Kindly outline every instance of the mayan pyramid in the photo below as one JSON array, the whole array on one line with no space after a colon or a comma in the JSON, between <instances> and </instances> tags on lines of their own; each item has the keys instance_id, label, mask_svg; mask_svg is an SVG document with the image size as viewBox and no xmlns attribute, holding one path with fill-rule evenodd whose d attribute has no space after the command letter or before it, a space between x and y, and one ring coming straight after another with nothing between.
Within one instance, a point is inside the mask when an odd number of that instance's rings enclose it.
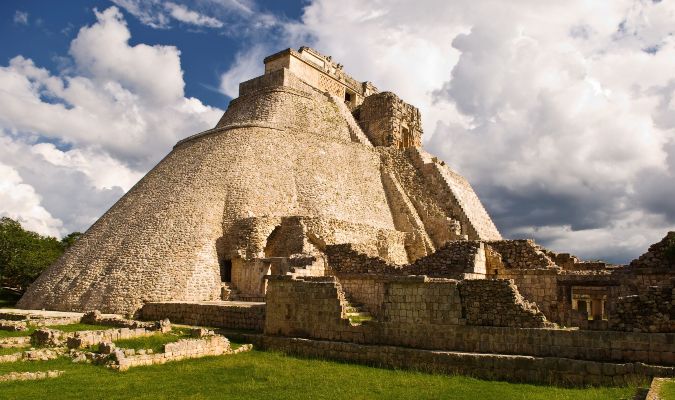
<instances>
[{"instance_id":1,"label":"mayan pyramid","mask_svg":"<svg viewBox=\"0 0 675 400\"><path fill-rule=\"evenodd\" d=\"M405 264L430 254L450 240L498 240L501 236L467 181L421 148L422 127L419 110L390 92L380 92L369 82L359 82L344 73L341 65L305 46L296 51L288 49L265 58L265 74L240 84L239 97L233 100L215 128L180 140L171 152L95 223L57 262L39 277L17 305L22 308L82 311L96 309L106 312L131 313L149 301L212 301L230 298L233 292L242 300L263 300L266 288L266 274L319 275L331 274L323 250L327 245L348 244L360 252L396 264Z\"/></svg>"}]
</instances>

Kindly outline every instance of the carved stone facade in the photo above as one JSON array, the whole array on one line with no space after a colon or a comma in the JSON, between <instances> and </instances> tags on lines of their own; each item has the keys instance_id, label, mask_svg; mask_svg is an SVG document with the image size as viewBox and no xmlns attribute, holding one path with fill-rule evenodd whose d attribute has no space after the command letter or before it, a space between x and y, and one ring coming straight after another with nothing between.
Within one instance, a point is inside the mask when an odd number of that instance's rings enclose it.
<instances>
[{"instance_id":1,"label":"carved stone facade","mask_svg":"<svg viewBox=\"0 0 675 400\"><path fill-rule=\"evenodd\" d=\"M360 125L374 146L392 146L399 149L421 146L422 129L421 124L421 114L417 108L404 102L393 93L389 92L383 92L366 97L361 105L355 112Z\"/></svg>"}]
</instances>

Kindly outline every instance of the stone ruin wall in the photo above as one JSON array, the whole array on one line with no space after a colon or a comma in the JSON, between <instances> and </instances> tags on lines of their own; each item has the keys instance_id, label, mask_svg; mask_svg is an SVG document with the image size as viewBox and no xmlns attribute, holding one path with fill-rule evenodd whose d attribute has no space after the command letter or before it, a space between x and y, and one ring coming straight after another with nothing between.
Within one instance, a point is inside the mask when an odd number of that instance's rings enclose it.
<instances>
[{"instance_id":1,"label":"stone ruin wall","mask_svg":"<svg viewBox=\"0 0 675 400\"><path fill-rule=\"evenodd\" d=\"M420 148L408 148L405 153L421 174L427 186L435 192L438 203L448 208L451 215L460 222L463 235L472 240L501 240L502 238L496 227L473 189L467 180L451 169L443 162Z\"/></svg>"},{"instance_id":2,"label":"stone ruin wall","mask_svg":"<svg viewBox=\"0 0 675 400\"><path fill-rule=\"evenodd\" d=\"M535 329L478 325L468 325L462 314L463 302L455 281L436 282L417 278L404 277L399 281L390 283L379 320L365 322L361 325L351 325L344 315L345 302L341 299L342 286L323 277L320 281L306 281L281 278L270 280L265 330L264 334L355 343L400 346L422 349L503 354L515 354L539 357L558 357L607 362L640 362L661 365L675 365L675 351L672 346L675 337L673 333L652 334L609 331L587 331L543 328ZM539 320L538 314L530 312L524 307L519 310L535 317L531 321ZM488 281L476 280L475 284ZM476 321L484 324L485 320Z\"/></svg>"},{"instance_id":3,"label":"stone ruin wall","mask_svg":"<svg viewBox=\"0 0 675 400\"><path fill-rule=\"evenodd\" d=\"M449 242L433 254L418 259L413 263L402 265L391 264L380 258L368 255L357 250L350 244L343 244L327 246L325 250L328 261L330 273L338 275L345 274L379 274L402 275L426 275L431 277L454 278L485 278L485 254L483 244L478 241L454 241Z\"/></svg>"},{"instance_id":4,"label":"stone ruin wall","mask_svg":"<svg viewBox=\"0 0 675 400\"><path fill-rule=\"evenodd\" d=\"M264 327L265 315L265 305L253 303L249 304L227 305L215 303L209 304L189 302L163 302L159 303L146 303L139 312L139 318L150 321L166 318L175 323L200 326L221 327L238 330L248 330L262 332Z\"/></svg>"}]
</instances>

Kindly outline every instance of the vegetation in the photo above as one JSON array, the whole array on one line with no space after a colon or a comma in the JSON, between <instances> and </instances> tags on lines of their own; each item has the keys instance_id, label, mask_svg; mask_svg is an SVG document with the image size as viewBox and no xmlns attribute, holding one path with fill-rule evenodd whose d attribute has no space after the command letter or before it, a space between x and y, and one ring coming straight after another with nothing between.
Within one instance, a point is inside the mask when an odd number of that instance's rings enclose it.
<instances>
[{"instance_id":1,"label":"vegetation","mask_svg":"<svg viewBox=\"0 0 675 400\"><path fill-rule=\"evenodd\" d=\"M0 338L12 337L16 337L29 336L35 331L35 327L28 327L28 329L24 331L10 331L0 330Z\"/></svg>"},{"instance_id":2,"label":"vegetation","mask_svg":"<svg viewBox=\"0 0 675 400\"><path fill-rule=\"evenodd\" d=\"M59 330L65 332L87 331L102 330L113 329L113 327L109 326L78 323L72 323L74 324L60 325L56 325L48 326L48 328L53 329Z\"/></svg>"},{"instance_id":3,"label":"vegetation","mask_svg":"<svg viewBox=\"0 0 675 400\"><path fill-rule=\"evenodd\" d=\"M77 240L81 234L76 232L70 234L60 241L55 238L42 235L23 229L19 222L3 216L0 220L0 286L4 292L11 292L18 295L24 292L28 285L34 281L42 271L59 258L63 252Z\"/></svg>"},{"instance_id":4,"label":"vegetation","mask_svg":"<svg viewBox=\"0 0 675 400\"><path fill-rule=\"evenodd\" d=\"M7 355L9 355L25 351L28 347L12 347L10 348L0 348L0 356Z\"/></svg>"},{"instance_id":5,"label":"vegetation","mask_svg":"<svg viewBox=\"0 0 675 400\"><path fill-rule=\"evenodd\" d=\"M114 342L117 347L137 350L142 349L152 349L155 353L163 351L165 344L175 342L181 339L188 338L189 334L186 329L174 328L171 332L165 333L158 333L150 336L119 340Z\"/></svg>"},{"instance_id":6,"label":"vegetation","mask_svg":"<svg viewBox=\"0 0 675 400\"><path fill-rule=\"evenodd\" d=\"M0 308L12 308L20 298L19 294L13 291L7 290L1 287L0 288Z\"/></svg>"},{"instance_id":7,"label":"vegetation","mask_svg":"<svg viewBox=\"0 0 675 400\"><path fill-rule=\"evenodd\" d=\"M660 393L661 397L661 399L666 400L675 400L675 379L670 379L670 380L664 383L661 387Z\"/></svg>"},{"instance_id":8,"label":"vegetation","mask_svg":"<svg viewBox=\"0 0 675 400\"><path fill-rule=\"evenodd\" d=\"M140 399L175 399L179 398L202 399L386 399L392 398L411 399L539 399L546 400L569 399L630 399L635 391L635 387L572 389L542 386L483 381L466 377L434 375L405 371L396 371L335 362L301 359L270 352L253 352L183 361L162 365L134 368L121 374L98 366L74 363L64 358L45 362L0 364L0 375L11 371L64 370L65 374L59 378L41 381L0 383L0 392L4 399L48 398L55 400L87 398Z\"/></svg>"}]
</instances>

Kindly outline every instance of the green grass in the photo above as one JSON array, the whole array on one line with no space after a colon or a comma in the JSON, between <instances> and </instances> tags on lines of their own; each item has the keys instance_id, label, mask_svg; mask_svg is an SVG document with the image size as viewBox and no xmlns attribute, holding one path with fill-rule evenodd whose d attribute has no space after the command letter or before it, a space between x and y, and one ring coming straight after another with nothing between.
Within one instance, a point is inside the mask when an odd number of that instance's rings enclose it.
<instances>
[{"instance_id":1,"label":"green grass","mask_svg":"<svg viewBox=\"0 0 675 400\"><path fill-rule=\"evenodd\" d=\"M675 379L671 379L663 384L661 387L661 391L660 395L663 400L675 400Z\"/></svg>"},{"instance_id":2,"label":"green grass","mask_svg":"<svg viewBox=\"0 0 675 400\"><path fill-rule=\"evenodd\" d=\"M114 329L114 327L101 325L97 325L78 323L72 323L74 324L60 325L56 325L48 326L47 328L59 330L65 332L87 331L100 330Z\"/></svg>"},{"instance_id":3,"label":"green grass","mask_svg":"<svg viewBox=\"0 0 675 400\"><path fill-rule=\"evenodd\" d=\"M88 331L94 330L98 330L115 329L111 326L97 325L86 324L78 323L62 325L56 325L48 326L45 328L56 329L65 332ZM6 331L0 330L0 338L9 337L13 337L30 336L35 330L39 328L34 326L29 325L27 330L23 331Z\"/></svg>"},{"instance_id":4,"label":"green grass","mask_svg":"<svg viewBox=\"0 0 675 400\"><path fill-rule=\"evenodd\" d=\"M25 351L29 347L13 347L11 348L0 348L0 356L7 355L9 355Z\"/></svg>"},{"instance_id":5,"label":"green grass","mask_svg":"<svg viewBox=\"0 0 675 400\"><path fill-rule=\"evenodd\" d=\"M15 337L29 336L34 332L36 328L28 325L28 329L24 331L10 331L0 330L0 338Z\"/></svg>"},{"instance_id":6,"label":"green grass","mask_svg":"<svg viewBox=\"0 0 675 400\"><path fill-rule=\"evenodd\" d=\"M524 399L556 400L569 399L598 400L632 398L635 387L611 388L571 389L531 385L483 381L466 377L435 375L404 371L396 371L328 361L300 359L271 352L252 351L240 354L189 360L162 365L134 368L121 374L98 366L72 363L68 358L36 363L0 364L0 375L13 370L19 371L59 369L67 372L59 378L41 381L0 383L0 397L8 399L48 398L53 400L90 398L123 399L275 399L350 399L497 399L501 400Z\"/></svg>"},{"instance_id":7,"label":"green grass","mask_svg":"<svg viewBox=\"0 0 675 400\"><path fill-rule=\"evenodd\" d=\"M142 349L152 349L154 353L163 352L164 344L175 342L181 339L190 337L187 329L174 328L170 333L158 333L150 336L119 340L114 342L117 347L137 350Z\"/></svg>"}]
</instances>

